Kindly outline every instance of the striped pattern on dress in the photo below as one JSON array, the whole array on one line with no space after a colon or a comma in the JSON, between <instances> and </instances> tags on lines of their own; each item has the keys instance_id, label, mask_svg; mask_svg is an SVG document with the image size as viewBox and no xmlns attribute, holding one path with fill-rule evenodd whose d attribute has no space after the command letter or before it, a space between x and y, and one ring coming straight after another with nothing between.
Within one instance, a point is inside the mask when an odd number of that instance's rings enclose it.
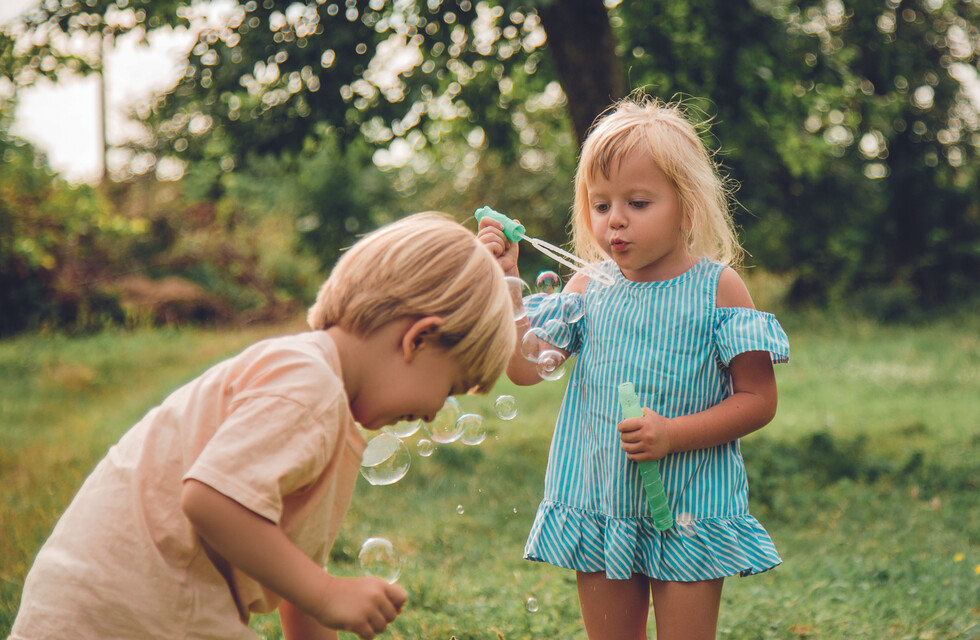
<instances>
[{"instance_id":1,"label":"striped pattern on dress","mask_svg":"<svg viewBox=\"0 0 980 640\"><path fill-rule=\"evenodd\" d=\"M731 393L727 365L738 353L767 350L775 363L788 361L788 339L773 315L744 308L715 308L717 280L724 266L704 259L687 272L669 281L638 283L625 279L612 261L601 265L615 280L609 287L590 282L584 294L534 295L524 301L534 326L545 327L555 342L578 354L559 413L549 455L544 494L525 548L526 558L582 571L605 571L609 578L624 579L637 572L661 580L692 581L765 571L781 561L766 531L748 511L748 488L738 440L716 447L667 455L659 464L676 526L663 533L654 528L638 468L621 450L616 424L622 419L616 391L619 382L633 381L641 404L669 418L698 412L717 404Z\"/></svg>"}]
</instances>

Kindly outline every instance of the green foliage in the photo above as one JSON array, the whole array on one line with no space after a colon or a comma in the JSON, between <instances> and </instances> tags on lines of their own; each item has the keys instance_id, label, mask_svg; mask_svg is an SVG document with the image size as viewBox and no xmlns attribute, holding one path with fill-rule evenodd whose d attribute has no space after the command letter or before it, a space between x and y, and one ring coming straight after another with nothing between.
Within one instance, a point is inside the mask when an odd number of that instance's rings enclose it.
<instances>
[{"instance_id":1,"label":"green foliage","mask_svg":"<svg viewBox=\"0 0 980 640\"><path fill-rule=\"evenodd\" d=\"M0 133L0 288L0 336L43 327L80 331L99 330L107 326L200 321L250 321L280 317L311 301L323 277L323 270L311 254L298 248L293 219L268 214L257 200L251 209L230 197L216 204L184 196L181 185L143 180L94 188L87 185L72 187L52 174L33 147ZM307 202L308 186L294 183L294 192ZM180 277L181 286L167 285L167 278ZM192 197L195 185L187 185Z\"/></svg>"},{"instance_id":2,"label":"green foliage","mask_svg":"<svg viewBox=\"0 0 980 640\"><path fill-rule=\"evenodd\" d=\"M336 206L316 209L297 196L286 208L324 266L353 233L390 218L387 212L437 207L466 216L474 199L512 212L553 243L563 241L576 139L567 112L599 112L614 96L591 97L569 89L587 68L558 68L569 45L564 29L546 33L544 17L577 18L573 3L530 0L393 3L359 1L279 3L255 0L229 6L226 25L205 24L192 2L97 1L45 3L0 37L0 70L20 84L63 69L98 70L98 61L62 57L51 44L58 32L114 35L178 24L199 34L179 83L143 118L155 135L148 152L185 162L203 200L219 201L230 190L294 168L296 188L336 196ZM980 268L980 115L962 88L977 68L979 5L969 0L854 1L794 0L659 0L655 2L607 3L614 45L600 40L572 43L588 57L605 58L613 45L628 83L665 98L684 96L714 124L711 145L741 188L736 218L754 263L792 278L791 299L797 302L835 303L864 288L877 293L883 315L904 315L895 305L925 306L956 299L975 289ZM407 196L410 206L398 206L370 161L391 172L398 196ZM31 50L18 54L12 38L29 33ZM321 177L301 179L306 155ZM531 184L533 202L523 207ZM234 194L238 210L248 207Z\"/></svg>"},{"instance_id":3,"label":"green foliage","mask_svg":"<svg viewBox=\"0 0 980 640\"><path fill-rule=\"evenodd\" d=\"M128 220L116 215L107 200L89 186L72 187L52 173L43 157L31 146L10 136L0 127L0 290L0 335L7 335L44 324L97 327L118 317L118 307L103 296L80 296L77 286L93 275L93 270L111 254L116 243L123 243L141 231L139 220Z\"/></svg>"},{"instance_id":4,"label":"green foliage","mask_svg":"<svg viewBox=\"0 0 980 640\"><path fill-rule=\"evenodd\" d=\"M799 1L738 3L715 0L664 0L654 3L620 3L609 10L622 62L630 81L661 96L692 95L715 123L713 142L732 177L740 183L738 220L755 263L794 275L793 300L825 302L866 287L905 287L919 304L951 299L975 286L980 263L980 204L977 174L978 111L961 92L956 75L978 58L975 42L976 4L964 1L880 6L870 0L844 12L837 3ZM511 172L506 166L534 152L574 157L574 144L533 142L535 129L556 124L548 115L528 108L552 81L565 82L539 44L535 3L508 2L503 12L493 3L461 3L449 11L438 3L405 8L350 5L345 13L328 4L287 15L251 2L217 38L203 34L183 80L155 115L162 142L191 158L204 152L199 144L216 137L227 141L227 157L241 159L246 139L252 151L278 153L301 148L318 122L336 126L343 144L359 135L383 149L402 139L418 150L437 143L444 163L458 156L449 141L479 132L482 176ZM419 58L385 86L376 66L386 48L400 41L418 46ZM205 139L188 133L198 113L213 123ZM484 43L473 26L487 17L496 28ZM325 67L314 58L324 50L323 41L334 55ZM549 39L555 47L563 34L551 33ZM561 178L563 174L544 169L543 176Z\"/></svg>"},{"instance_id":5,"label":"green foliage","mask_svg":"<svg viewBox=\"0 0 980 640\"><path fill-rule=\"evenodd\" d=\"M185 73L176 87L157 106L153 118L161 147L185 157L200 157L205 139L194 129L195 116L206 116L208 137L221 136L229 158L239 162L250 153L264 154L299 150L324 123L336 128L342 147L361 135L361 127L372 120L376 125L375 143L405 137L434 120L477 117L488 133L490 143L500 148L513 148L517 135L510 123L507 100L498 89L498 81L512 75L512 70L545 63L527 35L535 26L502 15L504 11L483 3L402 3L350 2L345 5L311 2L294 3L285 10L275 3L250 1L236 7L226 27L204 29L189 56ZM416 47L425 59L405 63ZM513 32L493 27L502 22L513 25ZM485 26L478 34L475 25L482 19Z\"/></svg>"},{"instance_id":6,"label":"green foliage","mask_svg":"<svg viewBox=\"0 0 980 640\"><path fill-rule=\"evenodd\" d=\"M709 100L722 160L740 185L738 219L755 262L769 269L796 273L793 299L825 302L866 286L903 286L918 301L934 302L955 297L975 285L980 263L980 200L977 176L980 122L977 108L960 90L958 65L977 62L975 25L980 14L975 3L880 2L832 3L796 1L739 3L710 0L666 0L655 3L622 3L612 12L623 20L619 33L624 51L632 51L631 79L657 95L691 94Z\"/></svg>"}]
</instances>

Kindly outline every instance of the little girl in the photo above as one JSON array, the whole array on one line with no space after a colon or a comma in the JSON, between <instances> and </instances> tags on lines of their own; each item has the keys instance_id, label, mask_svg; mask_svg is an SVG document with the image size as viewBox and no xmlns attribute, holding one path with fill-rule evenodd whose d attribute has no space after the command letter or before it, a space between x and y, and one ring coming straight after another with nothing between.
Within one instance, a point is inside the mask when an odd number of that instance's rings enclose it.
<instances>
[{"instance_id":1,"label":"little girl","mask_svg":"<svg viewBox=\"0 0 980 640\"><path fill-rule=\"evenodd\" d=\"M356 243L337 263L309 313L310 332L265 340L216 365L169 396L123 436L89 476L38 555L26 579L19 611L10 635L13 640L137 638L256 639L248 625L249 615L279 610L285 639L337 639L337 628L371 639L398 615L407 597L403 589L376 578L336 578L323 569L352 494L365 442L355 423L371 431L400 420L431 419L450 395L473 389L486 393L504 369L514 341L513 308L501 270L469 230L441 215L417 214L376 231Z\"/></svg>"},{"instance_id":2,"label":"little girl","mask_svg":"<svg viewBox=\"0 0 980 640\"><path fill-rule=\"evenodd\" d=\"M590 639L645 639L649 604L653 602L658 640L714 638L724 577L764 572L782 562L765 530L748 511L746 477L737 439L766 425L775 415L777 396L772 363L788 361L788 339L773 316L756 310L744 284L732 267L741 254L729 214L726 186L696 130L679 106L637 96L620 102L596 122L584 144L576 176L573 231L574 249L612 279L610 286L577 274L559 296L533 296L525 301L529 316L518 328L555 326L547 341L578 354L559 414L548 460L544 494L526 545L525 558L576 570L581 612ZM655 528L636 462L657 460L676 525L662 533ZM517 275L517 244L508 242L497 222L484 217L478 235L509 275ZM623 420L617 397L618 384L633 382L645 415ZM508 375L518 385L540 382L534 363L515 351L508 366Z\"/></svg>"}]
</instances>

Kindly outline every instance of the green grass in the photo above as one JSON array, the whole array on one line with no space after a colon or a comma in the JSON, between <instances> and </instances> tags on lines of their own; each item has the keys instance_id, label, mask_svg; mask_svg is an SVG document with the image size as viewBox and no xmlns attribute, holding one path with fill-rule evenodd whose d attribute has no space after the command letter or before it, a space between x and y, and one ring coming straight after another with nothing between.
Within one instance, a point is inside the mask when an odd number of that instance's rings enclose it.
<instances>
[{"instance_id":1,"label":"green grass","mask_svg":"<svg viewBox=\"0 0 980 640\"><path fill-rule=\"evenodd\" d=\"M775 422L742 443L749 470L753 511L771 532L785 564L764 575L726 581L719 636L729 638L980 638L980 458L975 453L980 447L980 321L970 317L915 327L882 326L832 317L792 316L784 323L792 341L792 363L777 367L781 404ZM521 560L524 541L540 496L550 434L564 381L517 389L504 380L488 398L462 397L463 409L487 415L491 436L481 446L440 445L430 458L413 455L418 436L407 439L414 458L406 478L388 487L359 482L351 508L332 553L332 570L339 575L356 575L356 555L363 538L385 536L399 548L405 561L399 582L409 593L408 607L382 638L583 638L573 572ZM10 629L28 564L85 475L126 428L165 394L218 358L254 341L261 332L143 331L81 338L29 337L0 343L0 373L6 383L0 393L0 638ZM512 393L521 406L517 419L505 423L494 416L490 405L497 393ZM280 638L275 615L255 617L252 625L264 638ZM529 596L539 601L536 613L524 608Z\"/></svg>"}]
</instances>

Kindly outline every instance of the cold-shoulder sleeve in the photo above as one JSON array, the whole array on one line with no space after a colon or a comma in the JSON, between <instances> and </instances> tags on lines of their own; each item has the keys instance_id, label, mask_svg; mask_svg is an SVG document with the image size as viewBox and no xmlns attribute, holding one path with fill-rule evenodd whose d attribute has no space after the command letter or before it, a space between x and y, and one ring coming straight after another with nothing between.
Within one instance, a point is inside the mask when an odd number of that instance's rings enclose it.
<instances>
[{"instance_id":1,"label":"cold-shoulder sleeve","mask_svg":"<svg viewBox=\"0 0 980 640\"><path fill-rule=\"evenodd\" d=\"M531 325L540 331L544 340L553 345L571 353L579 352L581 346L583 307L582 295L578 293L564 292L557 294L535 294L524 298L523 302Z\"/></svg>"},{"instance_id":2,"label":"cold-shoulder sleeve","mask_svg":"<svg viewBox=\"0 0 980 640\"><path fill-rule=\"evenodd\" d=\"M769 313L742 307L724 307L715 309L715 330L714 335L719 357L726 367L733 358L742 353L754 351L769 352L773 363L786 363L789 359L789 343L787 335L775 317Z\"/></svg>"}]
</instances>

